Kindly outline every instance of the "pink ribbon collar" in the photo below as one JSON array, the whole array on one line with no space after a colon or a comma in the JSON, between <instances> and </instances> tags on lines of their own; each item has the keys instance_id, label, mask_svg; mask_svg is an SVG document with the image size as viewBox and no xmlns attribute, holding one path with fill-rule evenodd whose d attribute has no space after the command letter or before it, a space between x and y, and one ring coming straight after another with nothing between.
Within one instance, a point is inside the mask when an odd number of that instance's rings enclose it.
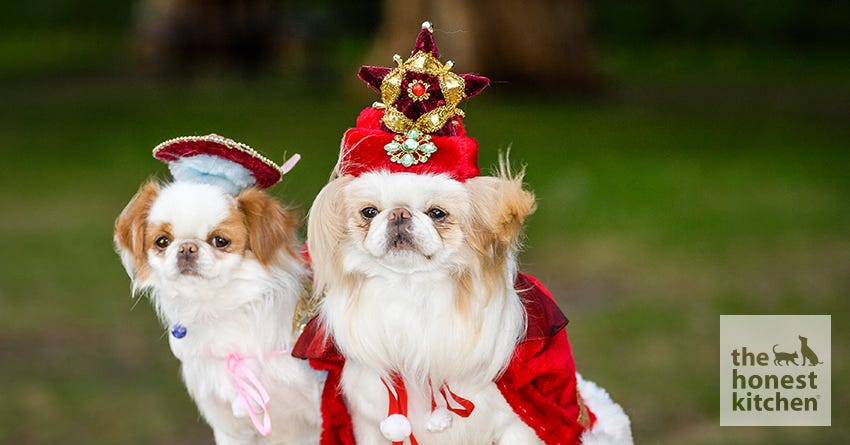
<instances>
[{"instance_id":1,"label":"pink ribbon collar","mask_svg":"<svg viewBox=\"0 0 850 445\"><path fill-rule=\"evenodd\" d=\"M225 358L227 371L254 426L261 435L268 436L272 431L271 421L269 411L270 397L267 391L244 357L236 353L232 353Z\"/></svg>"}]
</instances>

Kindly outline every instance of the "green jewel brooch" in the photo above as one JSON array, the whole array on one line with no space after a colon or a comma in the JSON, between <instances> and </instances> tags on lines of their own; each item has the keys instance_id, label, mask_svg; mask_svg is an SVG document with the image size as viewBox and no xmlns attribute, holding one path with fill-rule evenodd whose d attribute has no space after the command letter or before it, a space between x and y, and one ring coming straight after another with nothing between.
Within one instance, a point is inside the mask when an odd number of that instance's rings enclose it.
<instances>
[{"instance_id":1,"label":"green jewel brooch","mask_svg":"<svg viewBox=\"0 0 850 445\"><path fill-rule=\"evenodd\" d=\"M411 129L404 135L397 134L392 141L385 145L384 147L392 162L398 163L406 167L426 162L437 149L436 145L431 141L431 136L427 134L422 135L418 129Z\"/></svg>"}]
</instances>

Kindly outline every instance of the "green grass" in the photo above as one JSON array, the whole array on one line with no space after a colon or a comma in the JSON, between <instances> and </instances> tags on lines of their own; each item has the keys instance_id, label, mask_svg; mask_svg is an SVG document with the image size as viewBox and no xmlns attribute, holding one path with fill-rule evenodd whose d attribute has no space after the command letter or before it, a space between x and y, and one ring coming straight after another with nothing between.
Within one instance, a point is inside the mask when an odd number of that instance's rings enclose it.
<instances>
[{"instance_id":1,"label":"green grass","mask_svg":"<svg viewBox=\"0 0 850 445\"><path fill-rule=\"evenodd\" d=\"M796 81L795 96L817 98L808 107L770 107L770 98L784 91L756 89L756 105L741 106L734 93L750 85L731 76L705 87L705 78L686 72L658 80L615 59L621 82L607 99L595 102L509 98L490 92L466 105L468 130L480 141L482 167L495 163L497 152L510 146L513 161L527 165L527 182L538 196L539 210L528 222L524 268L538 275L555 293L571 321L569 329L579 367L586 376L603 384L631 415L638 444L844 443L850 419L841 407L850 406L847 317L850 312L850 204L850 133L846 114L819 118L836 108L848 111L837 63L816 64L809 84L804 71L782 69L763 59L753 71ZM6 236L0 268L0 443L172 444L208 443L212 437L180 384L177 366L149 303L129 298L129 282L111 245L113 220L146 177L168 177L164 166L150 157L151 147L174 136L215 132L243 141L275 159L299 151L304 159L272 193L305 212L334 164L342 132L371 99L361 100L333 90L320 93L289 80L262 79L252 82L212 78L190 83L155 84L128 77L80 77L62 81L49 76L41 80L12 80L0 86L3 173L0 177L0 232ZM718 315L736 313L833 314L833 428L718 428ZM685 94L691 81L695 102L672 100L664 88L669 84ZM840 94L824 100L822 78ZM681 55L667 56L653 55L675 68ZM699 106L706 88L714 92L708 106ZM687 66L698 66L699 58L690 54Z\"/></svg>"}]
</instances>

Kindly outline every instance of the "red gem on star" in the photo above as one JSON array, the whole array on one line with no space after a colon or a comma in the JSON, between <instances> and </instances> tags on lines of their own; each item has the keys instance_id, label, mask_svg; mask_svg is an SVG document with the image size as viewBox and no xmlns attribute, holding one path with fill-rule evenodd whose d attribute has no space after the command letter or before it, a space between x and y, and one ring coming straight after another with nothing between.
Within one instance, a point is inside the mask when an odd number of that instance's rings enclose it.
<instances>
[{"instance_id":1,"label":"red gem on star","mask_svg":"<svg viewBox=\"0 0 850 445\"><path fill-rule=\"evenodd\" d=\"M418 97L420 97L425 94L426 90L424 85L418 82L413 85L411 90L414 95Z\"/></svg>"}]
</instances>

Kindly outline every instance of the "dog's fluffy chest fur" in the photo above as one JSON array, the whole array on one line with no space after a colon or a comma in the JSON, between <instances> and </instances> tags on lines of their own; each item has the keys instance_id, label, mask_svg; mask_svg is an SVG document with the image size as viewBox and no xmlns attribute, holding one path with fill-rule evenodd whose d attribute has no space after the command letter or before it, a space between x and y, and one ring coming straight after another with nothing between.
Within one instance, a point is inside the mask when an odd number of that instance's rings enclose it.
<instances>
[{"instance_id":1,"label":"dog's fluffy chest fur","mask_svg":"<svg viewBox=\"0 0 850 445\"><path fill-rule=\"evenodd\" d=\"M362 283L340 293L330 292L324 302L323 313L343 354L350 360L358 361L382 373L397 373L416 381L443 381L474 376L483 381L490 381L496 376L510 357L524 322L521 304L515 294L491 298L489 304L481 304L474 298L459 302L457 284L450 278L436 272L368 277ZM459 305L469 305L465 310L459 310Z\"/></svg>"},{"instance_id":2,"label":"dog's fluffy chest fur","mask_svg":"<svg viewBox=\"0 0 850 445\"><path fill-rule=\"evenodd\" d=\"M242 443L314 443L318 442L321 373L310 369L306 362L292 357L289 352L292 341L291 327L295 301L289 296L298 293L298 278L281 270L275 271L247 263L235 279L225 283L199 281L186 286L162 284L154 289L151 296L163 320L170 328L176 323L186 328L186 335L181 339L169 334L169 344L173 353L181 362L181 374L189 392L203 414L216 428L217 443L241 437ZM234 415L233 405L242 403L231 375L227 370L227 357L235 353L247 360L247 365L269 393L271 401L270 411L274 433L262 440L246 415L239 417ZM227 424L228 437L219 437L220 429Z\"/></svg>"},{"instance_id":3,"label":"dog's fluffy chest fur","mask_svg":"<svg viewBox=\"0 0 850 445\"><path fill-rule=\"evenodd\" d=\"M536 436L532 429L520 421L494 383L469 380L449 382L449 388L456 394L473 402L476 406L469 417L461 418L453 414L451 426L443 431L433 432L428 430L428 423L432 413L429 387L421 385L406 384L409 397L407 416L419 445L491 445L495 443L533 445L542 443ZM359 364L347 362L342 374L342 389L347 395L347 401L352 417L357 444L388 444L379 428L380 422L387 417L387 391L375 373ZM442 397L436 394L438 407L443 407L447 404Z\"/></svg>"},{"instance_id":4,"label":"dog's fluffy chest fur","mask_svg":"<svg viewBox=\"0 0 850 445\"><path fill-rule=\"evenodd\" d=\"M402 375L409 398L408 415L418 441L423 444L489 444L505 434L517 434L537 442L531 429L520 423L493 382L512 355L516 342L524 328L524 313L518 297L509 286L505 295L492 296L488 299L471 297L468 310L458 310L458 287L455 281L438 273L419 273L408 275L370 277L357 287L355 296L329 293L324 303L324 313L338 345L347 358L342 379L343 391L347 394L358 440L364 443L384 443L378 425L387 416L388 392L381 380L390 381L391 374ZM464 419L454 416L453 426L441 432L429 432L425 426L431 413L431 394L435 394L438 406L446 406L446 400L438 393L443 384L459 396L476 404L471 416ZM495 435L485 438L481 432Z\"/></svg>"},{"instance_id":5,"label":"dog's fluffy chest fur","mask_svg":"<svg viewBox=\"0 0 850 445\"><path fill-rule=\"evenodd\" d=\"M199 280L183 286L163 283L152 296L162 319L170 327L178 323L187 328L187 335L183 338L170 337L170 344L173 352L181 361L225 356L231 353L256 356L276 350L288 349L292 340L290 331L295 302L293 298L287 296L298 292L296 278L284 273L272 273L258 266L247 264L235 279L225 282ZM252 279L241 279L241 275Z\"/></svg>"}]
</instances>

